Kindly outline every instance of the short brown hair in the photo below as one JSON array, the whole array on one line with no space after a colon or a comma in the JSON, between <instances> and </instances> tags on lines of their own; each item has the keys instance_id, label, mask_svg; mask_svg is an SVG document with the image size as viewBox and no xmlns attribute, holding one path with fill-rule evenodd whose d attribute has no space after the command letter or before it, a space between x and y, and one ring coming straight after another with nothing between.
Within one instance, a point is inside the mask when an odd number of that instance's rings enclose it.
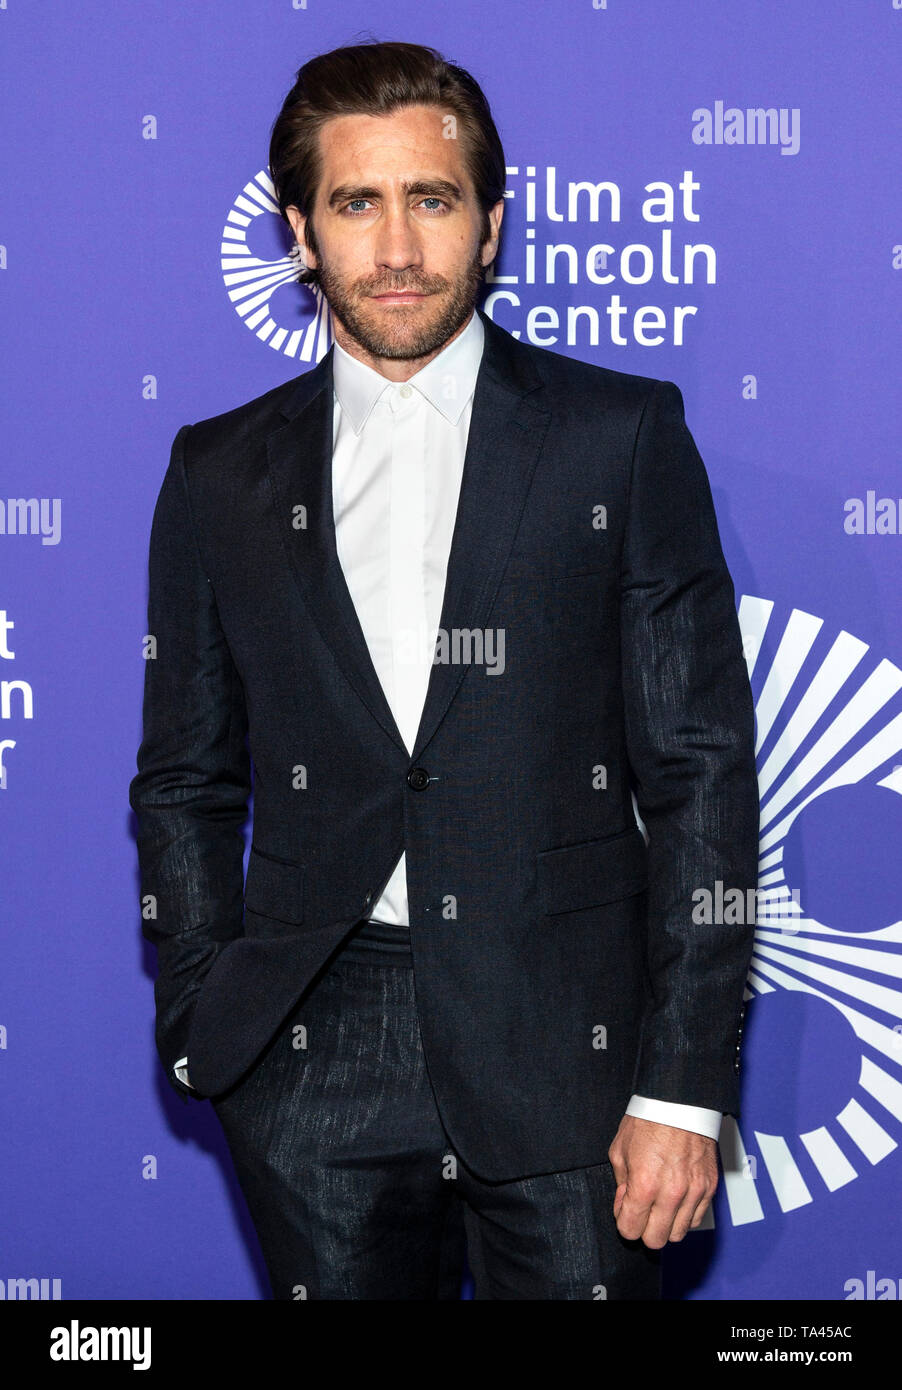
<instances>
[{"instance_id":1,"label":"short brown hair","mask_svg":"<svg viewBox=\"0 0 902 1390\"><path fill-rule=\"evenodd\" d=\"M505 195L505 156L486 98L476 81L465 70L446 61L435 49L415 44L371 40L314 57L299 69L295 82L273 124L270 139L269 166L281 214L287 223L286 208L294 204L307 219L304 237L314 254L319 254L310 217L322 173L319 133L327 119L350 114L384 115L410 105L433 105L456 117L462 153L483 214L481 245L491 235L488 211ZM297 277L303 283L318 283L318 271L308 268Z\"/></svg>"}]
</instances>

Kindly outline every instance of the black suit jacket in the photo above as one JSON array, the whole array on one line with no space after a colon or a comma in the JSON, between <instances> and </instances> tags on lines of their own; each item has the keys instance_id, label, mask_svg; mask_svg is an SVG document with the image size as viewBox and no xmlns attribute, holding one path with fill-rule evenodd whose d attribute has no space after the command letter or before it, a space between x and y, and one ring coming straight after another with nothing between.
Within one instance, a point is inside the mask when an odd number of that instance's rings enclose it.
<instances>
[{"instance_id":1,"label":"black suit jacket","mask_svg":"<svg viewBox=\"0 0 902 1390\"><path fill-rule=\"evenodd\" d=\"M675 384L589 365L515 340L480 311L485 331L440 625L443 631L504 629L505 672L491 676L483 664L434 664L412 757L404 746L374 668L336 553L331 495L332 351L315 368L232 411L179 429L154 514L150 545L149 630L158 644L145 674L144 731L129 799L137 817L145 935L158 947L157 1046L169 1078L183 1053L199 1096L218 1096L244 1076L350 927L369 914L404 847L417 1000L427 1064L445 1126L462 1159L485 1179L499 1180L603 1162L631 1092L735 1113L738 1105L738 1043L754 923L698 923L695 890L756 886L758 818L752 702L735 607L706 476ZM242 839L253 766L253 843L244 883ZM632 791L649 839L636 825Z\"/></svg>"}]
</instances>

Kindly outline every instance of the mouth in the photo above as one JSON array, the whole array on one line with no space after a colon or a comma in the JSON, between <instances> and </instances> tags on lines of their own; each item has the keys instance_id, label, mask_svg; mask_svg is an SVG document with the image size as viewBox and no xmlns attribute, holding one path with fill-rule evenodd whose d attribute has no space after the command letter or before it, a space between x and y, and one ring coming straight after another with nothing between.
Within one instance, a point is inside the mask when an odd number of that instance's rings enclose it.
<instances>
[{"instance_id":1,"label":"mouth","mask_svg":"<svg viewBox=\"0 0 902 1390\"><path fill-rule=\"evenodd\" d=\"M427 297L424 293L406 292L391 292L380 295L370 296L377 301L384 304L395 303L410 303L422 300Z\"/></svg>"}]
</instances>

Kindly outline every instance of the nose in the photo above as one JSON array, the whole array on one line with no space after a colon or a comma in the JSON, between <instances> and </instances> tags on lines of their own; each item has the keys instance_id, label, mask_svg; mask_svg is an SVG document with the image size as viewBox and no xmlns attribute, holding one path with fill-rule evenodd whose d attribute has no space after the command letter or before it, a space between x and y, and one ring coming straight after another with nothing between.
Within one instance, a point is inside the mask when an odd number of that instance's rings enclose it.
<instances>
[{"instance_id":1,"label":"nose","mask_svg":"<svg viewBox=\"0 0 902 1390\"><path fill-rule=\"evenodd\" d=\"M379 222L374 252L376 266L397 274L412 268L421 269L423 262L423 253L418 230L413 217L405 202L402 206L387 205Z\"/></svg>"}]
</instances>

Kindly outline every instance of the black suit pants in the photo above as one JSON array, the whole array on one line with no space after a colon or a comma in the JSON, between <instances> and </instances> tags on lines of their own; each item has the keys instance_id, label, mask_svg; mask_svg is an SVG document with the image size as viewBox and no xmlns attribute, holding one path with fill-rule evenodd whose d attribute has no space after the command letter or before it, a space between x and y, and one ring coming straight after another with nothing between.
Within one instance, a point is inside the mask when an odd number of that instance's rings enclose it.
<instances>
[{"instance_id":1,"label":"black suit pants","mask_svg":"<svg viewBox=\"0 0 902 1390\"><path fill-rule=\"evenodd\" d=\"M417 1019L414 972L409 963L364 963L338 954L311 987L254 1066L237 1085L214 1101L260 1243L276 1300L452 1300L460 1298L465 1253L473 1275L475 1299L656 1299L661 1297L660 1253L618 1235L612 1211L616 1185L610 1163L500 1183L482 1181L465 1167L444 1130L429 1080Z\"/></svg>"}]
</instances>

